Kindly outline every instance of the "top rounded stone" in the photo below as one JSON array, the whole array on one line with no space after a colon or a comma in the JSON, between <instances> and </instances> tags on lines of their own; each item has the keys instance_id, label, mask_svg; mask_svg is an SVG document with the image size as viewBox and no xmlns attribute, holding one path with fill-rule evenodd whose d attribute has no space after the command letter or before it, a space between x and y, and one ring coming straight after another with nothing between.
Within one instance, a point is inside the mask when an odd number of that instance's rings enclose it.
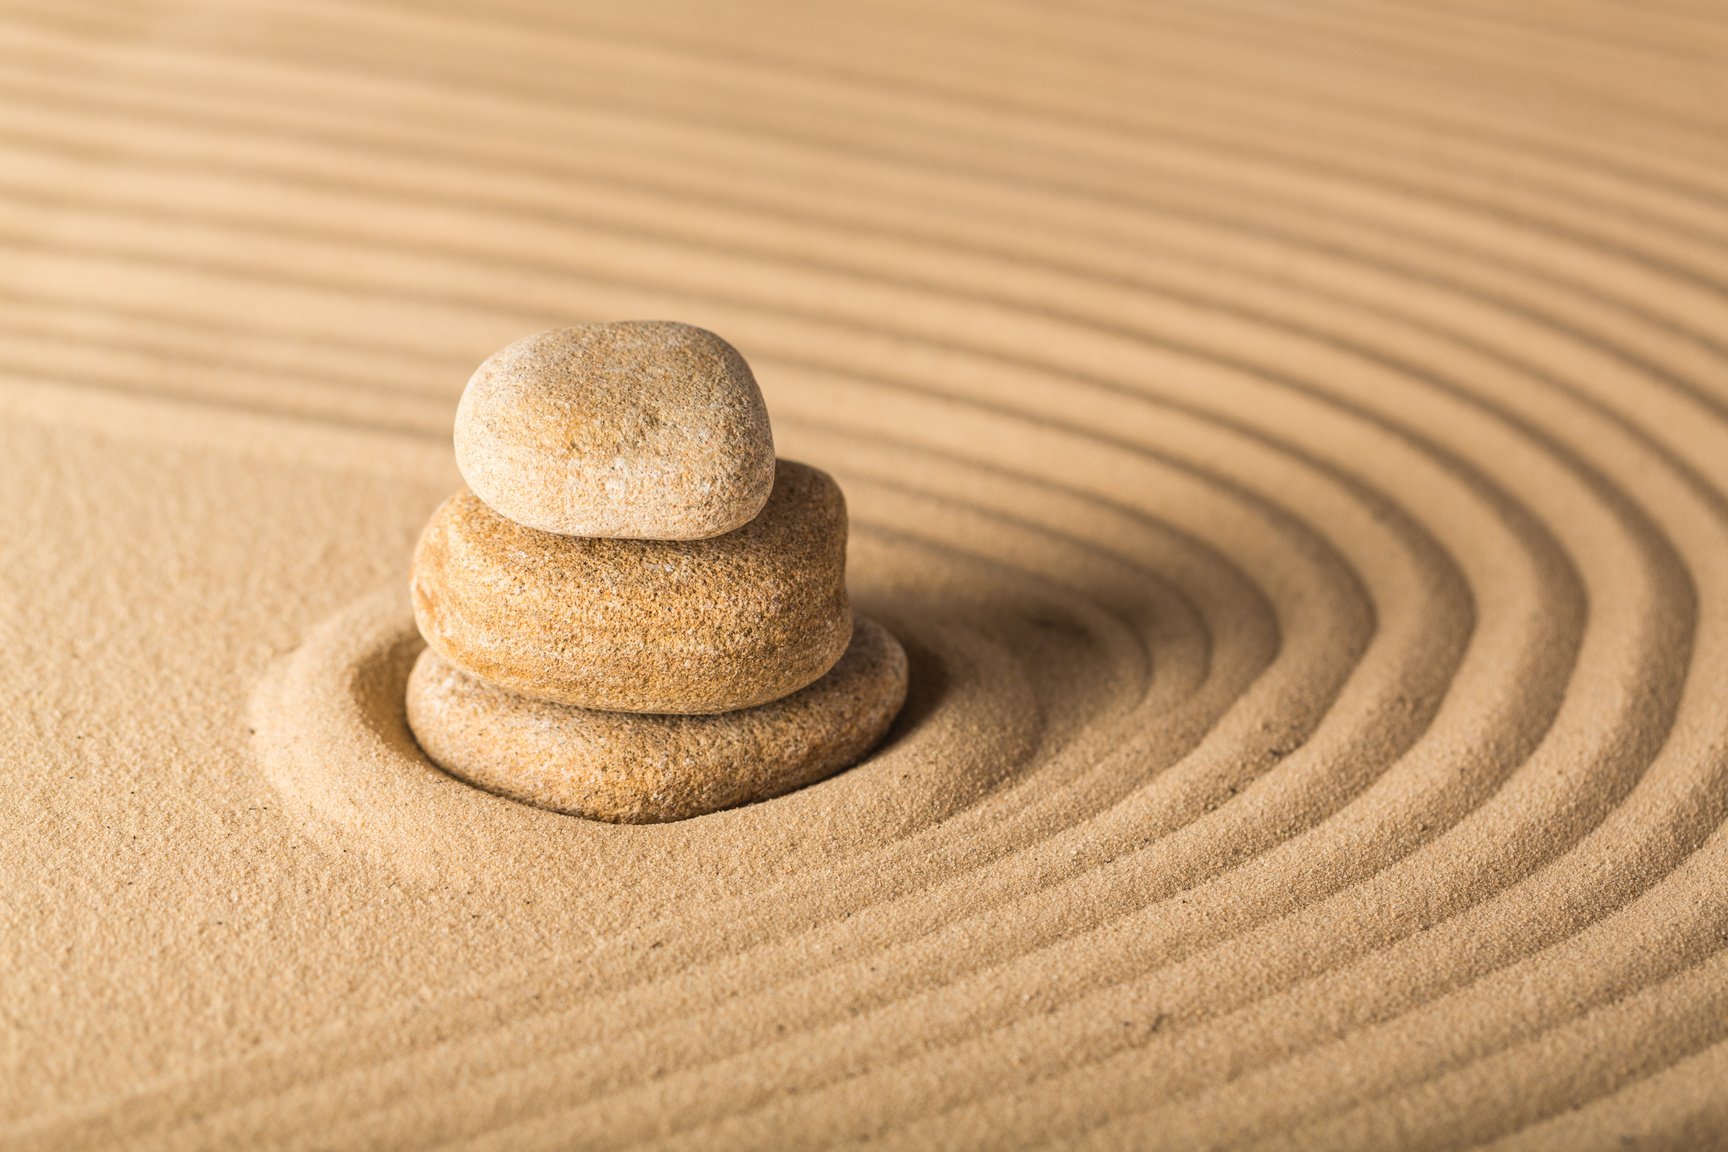
<instances>
[{"instance_id":1,"label":"top rounded stone","mask_svg":"<svg viewBox=\"0 0 1728 1152\"><path fill-rule=\"evenodd\" d=\"M512 343L483 362L465 387L455 419L455 450L458 466L472 493L496 512L522 525L562 535L667 540L704 539L738 529L761 512L774 485L775 453L766 408L750 368L734 347L710 331L675 322L643 321L552 329Z\"/></svg>"}]
</instances>

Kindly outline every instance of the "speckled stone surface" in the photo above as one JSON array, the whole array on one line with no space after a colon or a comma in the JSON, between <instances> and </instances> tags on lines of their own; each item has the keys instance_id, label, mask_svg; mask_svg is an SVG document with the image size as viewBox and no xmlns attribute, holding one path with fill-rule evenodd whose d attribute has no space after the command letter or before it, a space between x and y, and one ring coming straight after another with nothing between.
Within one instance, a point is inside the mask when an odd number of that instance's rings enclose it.
<instances>
[{"instance_id":1,"label":"speckled stone surface","mask_svg":"<svg viewBox=\"0 0 1728 1152\"><path fill-rule=\"evenodd\" d=\"M454 429L458 467L473 493L498 513L527 526L567 535L672 540L707 538L735 530L760 512L773 484L775 456L768 415L751 370L733 346L707 330L673 322L646 321L553 329L515 342L482 362L462 394Z\"/></svg>"},{"instance_id":2,"label":"speckled stone surface","mask_svg":"<svg viewBox=\"0 0 1728 1152\"><path fill-rule=\"evenodd\" d=\"M452 775L486 789L534 805L613 822L642 823L675 820L780 795L823 778L858 761L882 738L905 700L908 662L898 641L877 623L859 616L847 652L829 673L793 695L760 707L707 716L638 715L573 708L508 693L465 674L428 649L419 657L408 684L408 723L429 757Z\"/></svg>"},{"instance_id":3,"label":"speckled stone surface","mask_svg":"<svg viewBox=\"0 0 1728 1152\"><path fill-rule=\"evenodd\" d=\"M708 713L750 707L791 694L825 673L846 649L852 624L845 584L846 512L841 490L824 471L781 460L772 495L760 514L741 529L712 539L674 542L570 537L543 532L504 519L468 492L457 493L434 513L420 539L413 563L412 599L420 631L432 648L461 669L511 691L585 708L652 713Z\"/></svg>"}]
</instances>

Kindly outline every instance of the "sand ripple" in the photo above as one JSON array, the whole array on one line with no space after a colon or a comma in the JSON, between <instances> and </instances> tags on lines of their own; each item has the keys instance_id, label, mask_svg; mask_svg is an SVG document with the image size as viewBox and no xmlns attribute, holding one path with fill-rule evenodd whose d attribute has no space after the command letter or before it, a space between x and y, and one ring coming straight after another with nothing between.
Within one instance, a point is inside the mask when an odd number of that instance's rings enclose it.
<instances>
[{"instance_id":1,"label":"sand ripple","mask_svg":"<svg viewBox=\"0 0 1728 1152\"><path fill-rule=\"evenodd\" d=\"M318 626L251 697L257 764L332 860L361 853L407 884L503 901L534 893L535 955L498 955L450 984L49 1119L33 1133L63 1147L122 1132L224 1145L322 1132L345 1142L725 1146L1391 1147L1683 1145L1728 1132L1728 622L1728 155L1721 146L1728 25L1706 6L1416 4L874 4L825 12L766 0L723 22L671 3L607 6L248 0L233 17L156 18L97 5L25 5L0 39L8 83L39 98L0 112L0 137L30 161L4 173L6 243L60 235L30 289L56 350L7 320L0 362L59 387L131 392L440 444L467 364L519 333L565 320L668 315L725 333L758 369L783 451L835 472L853 505L855 600L907 642L914 695L887 746L862 767L783 799L664 828L594 826L478 793L431 770L406 736L399 700L417 642L402 594L382 590ZM114 139L129 142L129 180L75 180ZM91 64L88 85L52 74L67 59Z\"/></svg>"}]
</instances>

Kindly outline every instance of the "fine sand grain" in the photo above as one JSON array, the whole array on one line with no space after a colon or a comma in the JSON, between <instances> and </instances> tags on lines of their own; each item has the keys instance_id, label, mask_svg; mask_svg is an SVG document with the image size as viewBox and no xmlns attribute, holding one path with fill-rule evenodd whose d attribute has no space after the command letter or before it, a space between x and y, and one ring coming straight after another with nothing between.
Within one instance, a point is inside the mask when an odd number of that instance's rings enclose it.
<instances>
[{"instance_id":1,"label":"fine sand grain","mask_svg":"<svg viewBox=\"0 0 1728 1152\"><path fill-rule=\"evenodd\" d=\"M1702 0L927 3L209 0L0 2L0 941L0 1147L803 1147L863 1140L898 1147L1681 1148L1728 1141L1728 9ZM779 452L832 472L847 494L851 599L905 643L911 692L885 743L859 766L774 800L661 826L610 826L513 803L438 772L407 734L402 694L418 645L404 588L416 533L458 483L449 431L463 381L493 349L549 326L649 316L700 324L737 345L763 386Z\"/></svg>"}]
</instances>

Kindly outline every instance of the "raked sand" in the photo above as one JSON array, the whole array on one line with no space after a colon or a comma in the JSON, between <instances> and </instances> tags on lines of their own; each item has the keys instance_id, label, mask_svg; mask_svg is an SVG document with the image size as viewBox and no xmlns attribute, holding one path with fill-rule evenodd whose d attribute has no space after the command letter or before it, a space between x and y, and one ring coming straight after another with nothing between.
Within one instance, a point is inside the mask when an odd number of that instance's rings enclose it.
<instances>
[{"instance_id":1,"label":"raked sand","mask_svg":"<svg viewBox=\"0 0 1728 1152\"><path fill-rule=\"evenodd\" d=\"M1707 0L1051 2L456 3L452 0L0 1L0 1147L800 1147L865 1139L894 1147L1659 1148L1728 1140L1728 8ZM512 803L438 774L406 735L401 693L416 652L406 573L416 532L457 481L449 435L457 393L483 356L539 328L639 316L699 323L738 345L763 384L780 453L832 471L850 502L852 599L905 642L912 693L885 746L858 768L774 801L660 827L604 826Z\"/></svg>"}]
</instances>

